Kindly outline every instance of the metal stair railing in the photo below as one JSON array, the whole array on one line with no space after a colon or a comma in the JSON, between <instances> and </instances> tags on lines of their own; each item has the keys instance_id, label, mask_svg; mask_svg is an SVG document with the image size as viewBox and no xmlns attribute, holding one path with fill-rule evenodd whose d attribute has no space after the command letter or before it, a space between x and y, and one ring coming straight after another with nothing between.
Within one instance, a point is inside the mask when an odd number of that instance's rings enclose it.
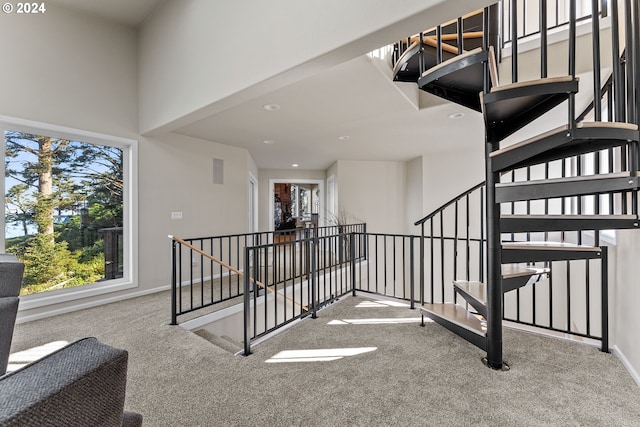
<instances>
[{"instance_id":1,"label":"metal stair railing","mask_svg":"<svg viewBox=\"0 0 640 427\"><path fill-rule=\"evenodd\" d=\"M402 56L415 45L419 46L420 75L426 70L423 45L435 48L436 65L443 62L443 53L446 52L453 55L460 55L481 45L483 35L488 24L484 19L487 9L480 9L416 34L407 37L398 41L393 44L393 53L391 59L391 64L394 68ZM497 31L492 31L496 36L495 40L492 40L493 44L497 44Z\"/></svg>"},{"instance_id":2,"label":"metal stair railing","mask_svg":"<svg viewBox=\"0 0 640 427\"><path fill-rule=\"evenodd\" d=\"M310 228L301 230L294 230L233 234L204 237L180 239L185 243L172 239L171 289L172 293L171 324L176 325L179 317L191 313L205 314L226 306L243 295L244 252L246 247L250 247L281 242L284 244L295 245L297 241L314 235L318 237L334 236L340 232L366 232L366 224L345 224ZM294 255L296 260L286 259L287 274L281 269L276 269L269 274L275 274L276 281L282 281L288 275L299 277L309 270L308 250L297 244L298 250ZM280 254L268 253L260 262L282 260ZM256 276L255 280L262 281L262 276Z\"/></svg>"},{"instance_id":3,"label":"metal stair railing","mask_svg":"<svg viewBox=\"0 0 640 427\"><path fill-rule=\"evenodd\" d=\"M321 308L348 294L356 296L357 292L384 296L407 301L408 308L414 308L415 279L417 266L414 242L417 236L353 231L336 235L312 236L294 242L305 249L305 258L309 260L309 268L304 275L296 277L288 276L279 283L264 262L270 253L283 255L283 259L296 260L289 256L295 253L295 248L291 242L278 242L245 248L244 265L245 276L243 295L244 355L250 355L253 342L299 319L306 317L316 318ZM262 285L275 290L286 299L259 291ZM257 284L251 277L261 277L263 284Z\"/></svg>"},{"instance_id":4,"label":"metal stair railing","mask_svg":"<svg viewBox=\"0 0 640 427\"><path fill-rule=\"evenodd\" d=\"M507 314L504 318L514 322L601 341L603 350L608 350L607 325L607 288L608 284L607 247L601 247L600 274L594 274L588 261L553 261L550 281L530 286L531 290L517 290L504 303ZM574 97L570 95L568 105L570 131L585 118L598 122L604 120L638 124L637 77L638 37L638 20L629 18L625 29L627 44L624 53L620 54L618 43L618 3L614 0L611 5L613 11L612 28L612 54L614 66L611 79L601 88L599 24L597 19L592 21L593 47L594 91L594 100L589 108L576 118ZM420 252L421 256L420 272L421 290L417 299L423 301L455 302L454 292L446 293L447 283L458 276L458 264L469 264L459 256L469 252L469 246L460 245L459 224L471 221L465 218L458 219L462 198L484 191L481 184L455 198L416 223L421 226ZM628 172L634 177L639 167L637 142L631 141L622 145L524 167L515 168L499 177L499 182L529 181L534 178L546 180L555 178ZM547 198L539 202L528 200L502 204L502 212L549 215L585 214L600 215L626 214L637 215L637 190L622 191ZM590 231L579 229L575 231L500 233L502 240L555 240L600 246L600 229ZM571 2L569 74L575 76L575 20L576 6ZM540 50L541 77L547 77L547 27L542 19L541 41L543 45ZM518 27L512 27L513 52L512 65L512 81L518 81ZM462 234L462 241L480 240L479 251L486 261L484 218L483 224L473 237ZM536 301L541 295L548 299L547 318L542 319ZM626 0L627 17L638 15L638 1ZM575 301L584 300L584 320L575 319ZM603 16L595 2L590 12L592 16ZM560 296L554 291L564 280L565 294ZM477 268L478 280L483 280L486 267ZM555 308L560 298L564 307L561 316ZM580 291L576 290L575 279L584 285ZM546 1L541 0L541 10L546 10ZM510 10L515 15L517 7ZM483 199L478 205L487 204ZM517 14L512 21L517 23Z\"/></svg>"}]
</instances>

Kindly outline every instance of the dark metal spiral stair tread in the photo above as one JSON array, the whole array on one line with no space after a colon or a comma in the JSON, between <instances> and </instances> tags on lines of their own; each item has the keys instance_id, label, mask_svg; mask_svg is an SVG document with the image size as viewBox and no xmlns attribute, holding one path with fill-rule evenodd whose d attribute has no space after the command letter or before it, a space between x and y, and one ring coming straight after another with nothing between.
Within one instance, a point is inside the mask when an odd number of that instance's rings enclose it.
<instances>
[{"instance_id":1,"label":"dark metal spiral stair tread","mask_svg":"<svg viewBox=\"0 0 640 427\"><path fill-rule=\"evenodd\" d=\"M565 242L541 242L529 241L527 242L503 242L502 245L503 250L522 250L533 251L538 250L545 251L549 250L564 251L600 252L602 250L598 247L585 245L581 245Z\"/></svg>"},{"instance_id":2,"label":"dark metal spiral stair tread","mask_svg":"<svg viewBox=\"0 0 640 427\"><path fill-rule=\"evenodd\" d=\"M487 314L486 313L487 289L485 283L476 281L463 281L457 280L453 282L455 291L460 295L483 315Z\"/></svg>"},{"instance_id":3,"label":"dark metal spiral stair tread","mask_svg":"<svg viewBox=\"0 0 640 427\"><path fill-rule=\"evenodd\" d=\"M425 79L441 70L446 69L455 63L462 62L479 54L483 53L483 49L481 47L468 51L462 54L449 59L427 70L422 74L421 79ZM419 81L418 83L421 87L424 84Z\"/></svg>"},{"instance_id":4,"label":"dark metal spiral stair tread","mask_svg":"<svg viewBox=\"0 0 640 427\"><path fill-rule=\"evenodd\" d=\"M509 152L535 143L553 136L566 133L569 129L569 125L564 125L547 132L540 134L525 140L505 147L490 153L491 158L497 157ZM576 129L590 129L603 128L615 130L621 130L638 131L638 126L634 124L617 122L581 122L576 125Z\"/></svg>"},{"instance_id":5,"label":"dark metal spiral stair tread","mask_svg":"<svg viewBox=\"0 0 640 427\"><path fill-rule=\"evenodd\" d=\"M575 220L579 220L583 219L588 220L594 220L601 219L605 220L609 219L628 220L637 220L639 215L628 214L622 215L608 214L596 215L598 214L590 215L572 215L560 214L556 215L534 214L502 214L501 219L510 219L514 218L519 219L524 219L528 218L535 219L545 219L556 220L560 219Z\"/></svg>"},{"instance_id":6,"label":"dark metal spiral stair tread","mask_svg":"<svg viewBox=\"0 0 640 427\"><path fill-rule=\"evenodd\" d=\"M638 228L640 224L637 215L501 215L501 231L507 233L530 232L555 231L605 230L614 229L634 229Z\"/></svg>"},{"instance_id":7,"label":"dark metal spiral stair tread","mask_svg":"<svg viewBox=\"0 0 640 427\"><path fill-rule=\"evenodd\" d=\"M431 304L427 303L420 307L420 309L426 316L434 315L458 326L474 333L482 337L486 336L486 330L485 323L483 322L463 307L453 303L439 303Z\"/></svg>"},{"instance_id":8,"label":"dark metal spiral stair tread","mask_svg":"<svg viewBox=\"0 0 640 427\"><path fill-rule=\"evenodd\" d=\"M513 186L528 185L560 183L564 183L594 180L604 180L612 178L633 177L638 176L638 172L623 171L623 172L610 173L606 174L590 175L579 176L563 177L542 179L525 181L521 181L501 183L496 184L496 188L501 188Z\"/></svg>"}]
</instances>

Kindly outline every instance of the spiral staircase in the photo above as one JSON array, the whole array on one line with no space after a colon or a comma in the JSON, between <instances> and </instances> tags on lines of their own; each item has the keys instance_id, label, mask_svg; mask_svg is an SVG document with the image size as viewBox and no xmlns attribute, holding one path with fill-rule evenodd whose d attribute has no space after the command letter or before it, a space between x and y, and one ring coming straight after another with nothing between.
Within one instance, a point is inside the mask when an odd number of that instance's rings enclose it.
<instances>
[{"instance_id":1,"label":"spiral staircase","mask_svg":"<svg viewBox=\"0 0 640 427\"><path fill-rule=\"evenodd\" d=\"M614 121L601 121L600 111L595 112L596 120L588 122L575 115L575 96L579 89L579 80L575 71L575 1L571 1L569 29L569 69L567 75L550 77L546 75L547 48L543 49L541 78L517 82L517 64L512 73L512 82L502 85L498 77L498 8L494 6L465 16L407 40L395 62L394 77L395 81L416 82L420 89L483 114L485 127L486 194L486 279L482 281L454 280L453 289L465 302L424 303L420 308L423 314L487 352L485 364L494 369L509 369L503 358L502 330L504 294L534 283L551 273L549 267L534 267L536 262L547 263L562 260L585 260L606 258L606 249L596 237L592 245L563 241L506 241L519 233L583 231L638 228L637 193L640 188L637 147L639 142L637 84L626 82L627 91L617 91L625 97L616 101ZM621 171L567 176L511 182L506 179L513 171L571 157L610 149L620 147L626 164ZM501 206L516 202L605 194L621 194L626 206L603 214L593 214L557 215L505 214ZM534 121L544 120L545 113L561 105L567 105L567 123L530 138L507 145L504 140ZM626 63L638 50L637 23L627 30ZM593 103L596 110L600 110L600 63L595 57L593 61L594 87ZM615 66L611 76L616 86L626 87L620 70ZM512 29L513 62L517 62L517 29ZM597 18L594 23L594 49L599 49ZM607 352L608 344L604 330L602 349ZM637 69L634 63L626 68L631 76ZM626 9L627 14L637 13L637 5ZM598 16L597 1L593 16ZM546 43L546 28L541 36ZM608 329L605 317L602 328ZM620 56L615 45L614 55ZM604 264L602 274L608 274Z\"/></svg>"}]
</instances>

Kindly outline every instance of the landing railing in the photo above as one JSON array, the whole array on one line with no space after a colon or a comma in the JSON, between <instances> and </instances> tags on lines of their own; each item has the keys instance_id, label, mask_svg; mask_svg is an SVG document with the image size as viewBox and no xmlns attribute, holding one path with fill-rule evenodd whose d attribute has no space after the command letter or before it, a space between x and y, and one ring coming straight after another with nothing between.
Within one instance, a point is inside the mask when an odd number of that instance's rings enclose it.
<instances>
[{"instance_id":1,"label":"landing railing","mask_svg":"<svg viewBox=\"0 0 640 427\"><path fill-rule=\"evenodd\" d=\"M391 67L397 67L406 53L414 50L418 53L420 61L419 73L422 74L427 69L427 56L435 58L436 65L453 56L458 55L482 46L483 42L483 33L491 28L489 44L497 47L498 41L498 4L490 8L480 9L432 28L420 32L402 39L393 44L393 53L391 57Z\"/></svg>"},{"instance_id":2,"label":"landing railing","mask_svg":"<svg viewBox=\"0 0 640 427\"><path fill-rule=\"evenodd\" d=\"M225 235L182 239L186 244L172 238L172 266L171 289L172 297L171 324L178 324L178 316L198 311L214 311L219 307L224 307L243 295L243 278L236 271L242 273L244 265L245 248L281 242L288 243L315 235L319 237L335 235L341 230L346 233L366 231L366 224L345 224L302 229ZM298 255L294 263L290 261L289 268L296 277L305 273L309 267L308 258ZM336 252L343 258L345 249L336 244ZM230 265L235 271L229 269L222 264ZM221 260L223 264L213 260Z\"/></svg>"},{"instance_id":3,"label":"landing railing","mask_svg":"<svg viewBox=\"0 0 640 427\"><path fill-rule=\"evenodd\" d=\"M301 239L292 244L282 242L245 248L245 270L250 273L244 276L244 355L251 354L251 345L258 339L297 320L308 316L315 318L321 308L348 294L355 295L357 291L403 299L409 302L409 307L414 308L415 279L418 269L418 254L414 247L415 236L358 232L352 232ZM308 254L309 268L306 274L294 277L287 266L296 259L297 244ZM260 283L278 293L265 293L253 278L259 278ZM277 254L269 266L260 260L270 259L271 254ZM280 278L275 271L281 271Z\"/></svg>"},{"instance_id":4,"label":"landing railing","mask_svg":"<svg viewBox=\"0 0 640 427\"><path fill-rule=\"evenodd\" d=\"M469 281L484 281L486 265L485 255L486 251L485 224L484 214L486 201L485 194L485 186L483 182L458 195L414 224L421 227L420 254L421 263L420 284L421 294L420 303L442 303L456 300L451 286L453 279L463 279Z\"/></svg>"}]
</instances>

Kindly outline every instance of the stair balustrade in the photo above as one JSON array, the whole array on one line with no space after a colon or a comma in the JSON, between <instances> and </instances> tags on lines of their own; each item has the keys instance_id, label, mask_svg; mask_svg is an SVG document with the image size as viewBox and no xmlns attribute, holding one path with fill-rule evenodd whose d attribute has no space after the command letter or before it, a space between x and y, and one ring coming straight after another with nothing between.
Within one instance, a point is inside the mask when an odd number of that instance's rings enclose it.
<instances>
[{"instance_id":1,"label":"stair balustrade","mask_svg":"<svg viewBox=\"0 0 640 427\"><path fill-rule=\"evenodd\" d=\"M242 276L245 266L245 248L250 247L275 244L292 245L298 249L290 253L290 258L283 260L281 254L272 252L261 254L259 258L253 257L251 262L264 267L255 277L259 282L266 273L272 275L274 281L279 283L290 277L302 277L309 269L309 255L308 248L301 247L296 241L314 235L321 238L341 234L366 231L366 224L346 224L319 227L306 229L222 235L216 236L181 239L170 237L172 239L171 318L171 325L178 325L178 317L195 312L202 314L215 311L232 303L243 295L244 283ZM335 248L338 258L330 262L342 262L345 256L345 247L340 247L336 244ZM283 267L271 268L275 258L275 266L284 263ZM331 266L328 259L326 266Z\"/></svg>"},{"instance_id":2,"label":"stair balustrade","mask_svg":"<svg viewBox=\"0 0 640 427\"><path fill-rule=\"evenodd\" d=\"M549 47L547 23L548 1L539 0L539 10L540 79L520 81L518 43L528 30L517 27L532 20L517 11L522 5L528 14L532 2L514 1L507 3L510 39L511 83L501 85L498 78L500 52L496 32L496 7L484 9L482 47L441 59L443 32L436 28L436 64L424 71L426 48L409 48L396 60L396 81L414 79L422 90L483 113L486 136L486 186L482 190L485 223L480 229L480 262L477 279L471 280L457 271L459 248L454 244L450 260L445 260L444 211L453 211L453 242L458 240L458 199L415 224L422 226L421 254L427 258L421 272L421 291L433 285L435 271L440 268L440 291L431 293L421 308L424 314L487 351L486 364L495 370L508 368L502 358L502 317L519 323L584 337L600 339L602 351L608 351L608 284L607 247L601 245L601 230L638 228L637 195L640 185L638 178L638 60L640 49L637 0L625 0L624 12L615 0L611 1L611 14L596 1L590 3L592 53L590 73L593 77L591 112L576 116L576 93L590 89L579 85L577 74L576 43L577 1L568 0L568 74L549 77ZM525 139L517 139L520 131L563 104L567 108L566 125ZM612 70L603 67L600 18L611 15L611 45ZM438 224L441 258L439 267L434 261L434 242ZM452 262L452 277L444 279L444 266ZM612 72L603 92L601 82L604 72ZM624 54L620 53L620 31L624 31ZM555 310L558 298L566 304L562 311ZM576 321L576 311L584 312L585 321ZM541 289L541 273L551 275ZM516 285L510 282L515 271L520 278ZM468 304L459 304L455 295L460 295ZM578 262L583 264L581 272L575 273ZM593 272L594 263L599 264L599 274ZM524 299L532 305L526 309L522 306ZM560 47L553 46L556 58ZM609 121L603 121L603 110ZM605 109L600 99L606 98Z\"/></svg>"}]
</instances>

